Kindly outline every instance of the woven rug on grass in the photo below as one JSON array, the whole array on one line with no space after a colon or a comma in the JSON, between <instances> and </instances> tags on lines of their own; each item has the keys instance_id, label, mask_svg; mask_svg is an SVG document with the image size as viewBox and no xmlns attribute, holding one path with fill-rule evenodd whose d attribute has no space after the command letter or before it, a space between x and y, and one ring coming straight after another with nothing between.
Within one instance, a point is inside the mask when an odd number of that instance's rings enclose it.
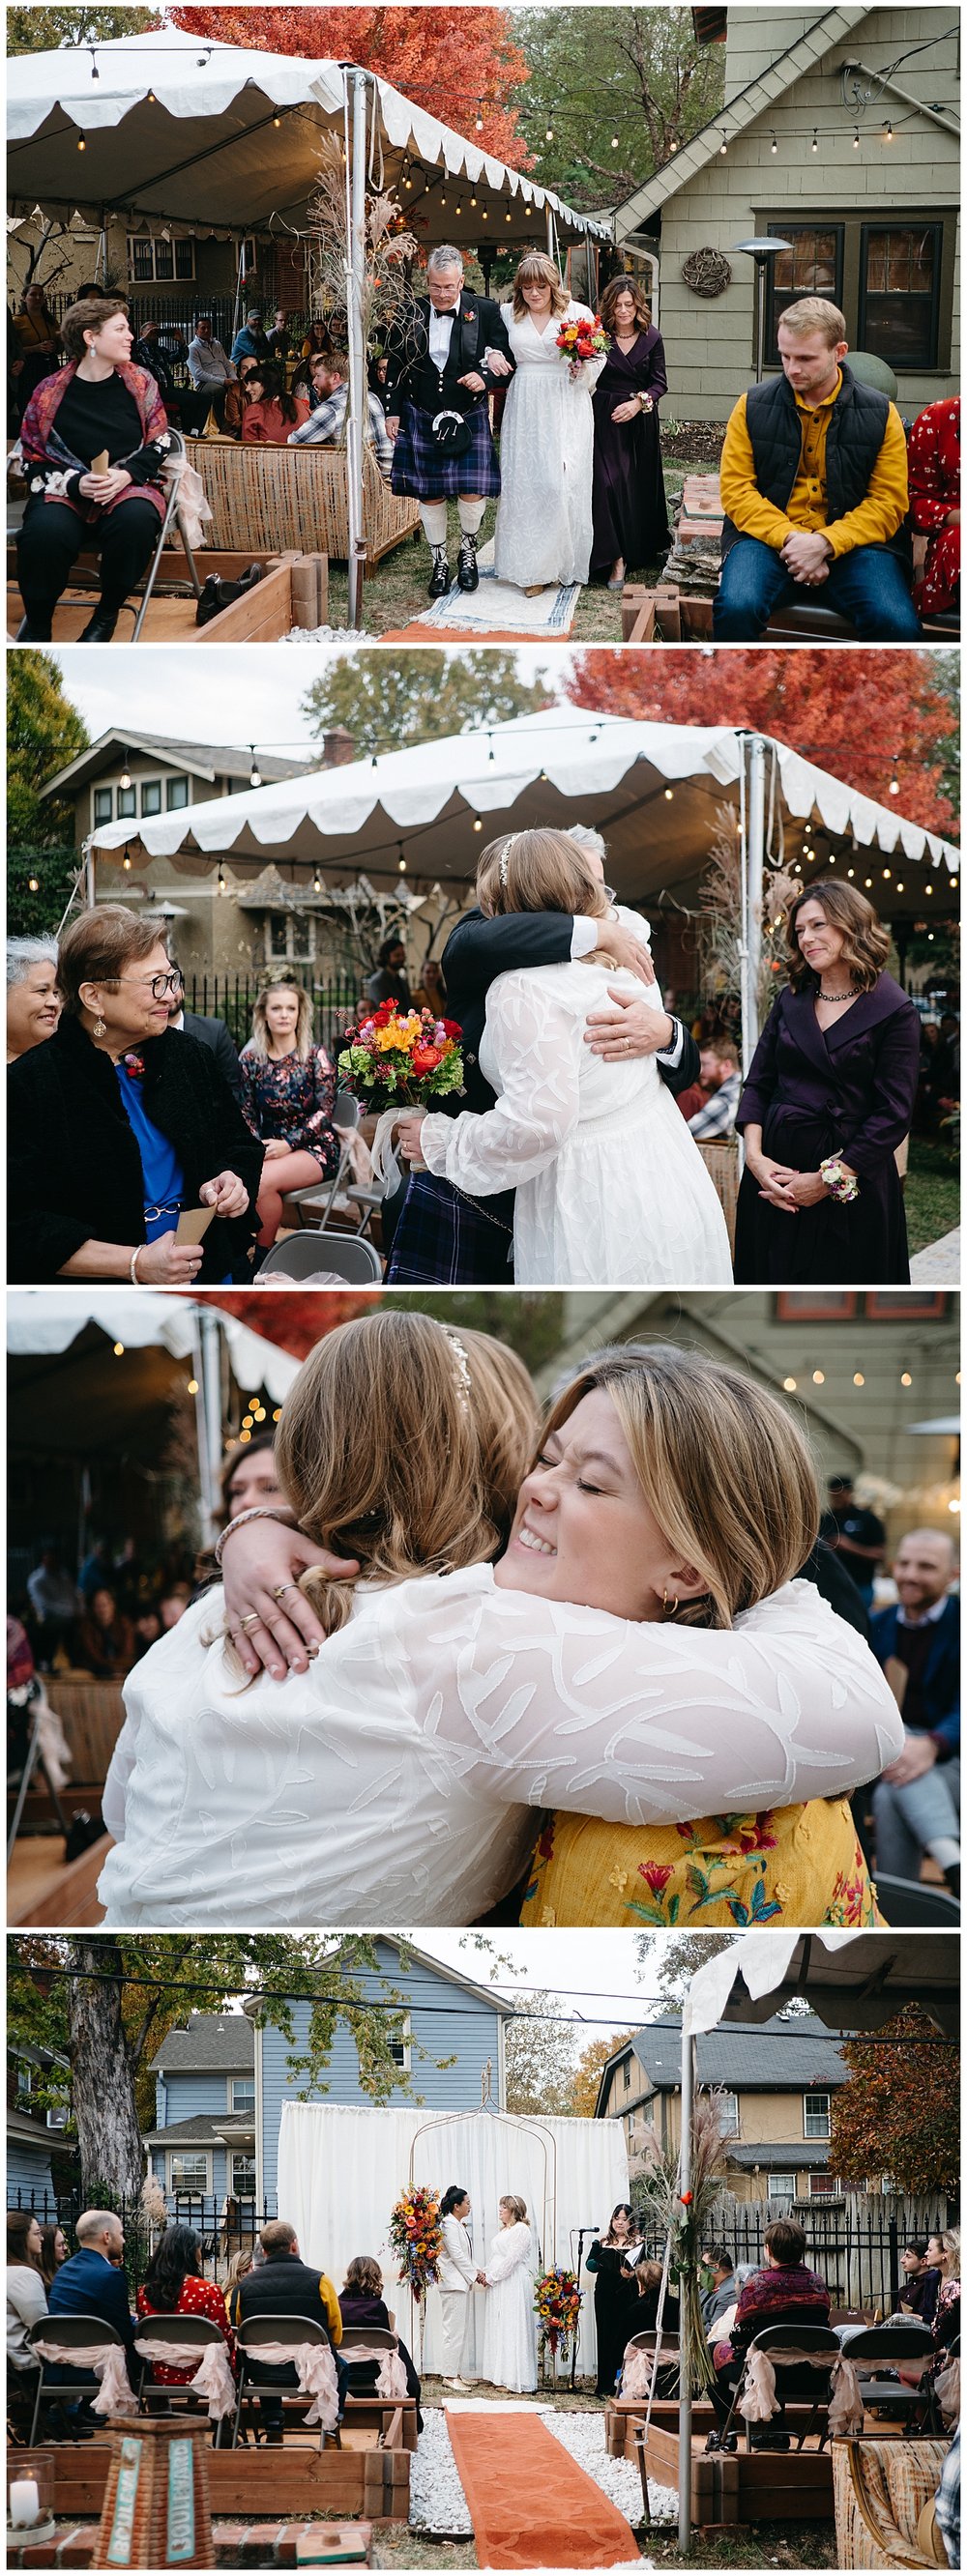
<instances>
[{"instance_id":1,"label":"woven rug on grass","mask_svg":"<svg viewBox=\"0 0 967 2576\"><path fill-rule=\"evenodd\" d=\"M454 584L449 593L419 613L419 623L437 632L458 628L486 634L498 631L563 640L569 636L581 585L550 585L530 597L510 583L499 579L481 554L479 560L480 582L476 592L463 592Z\"/></svg>"},{"instance_id":2,"label":"woven rug on grass","mask_svg":"<svg viewBox=\"0 0 967 2576\"><path fill-rule=\"evenodd\" d=\"M541 2423L515 2412L453 2413L446 2409L451 2445L471 2516L480 2567L498 2569L616 2568L638 2562L639 2555L630 2524Z\"/></svg>"}]
</instances>

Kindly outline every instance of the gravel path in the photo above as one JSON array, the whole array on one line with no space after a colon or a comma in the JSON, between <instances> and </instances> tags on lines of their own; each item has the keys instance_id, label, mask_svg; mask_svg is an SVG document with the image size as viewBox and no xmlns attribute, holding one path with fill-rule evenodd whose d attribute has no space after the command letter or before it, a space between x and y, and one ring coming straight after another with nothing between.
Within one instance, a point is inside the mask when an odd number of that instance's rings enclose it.
<instances>
[{"instance_id":1,"label":"gravel path","mask_svg":"<svg viewBox=\"0 0 967 2576\"><path fill-rule=\"evenodd\" d=\"M411 2462L410 2524L416 2530L472 2535L472 2526L454 2456L443 2409L428 2410L416 2453ZM603 2414L565 2413L543 2408L539 2410L541 2420L635 2528L641 2520L641 2489L638 2471L632 2463L609 2458L605 2449ZM671 2519L678 2513L675 2491L649 2484L651 2511L656 2522ZM637 2560L638 2567L649 2562Z\"/></svg>"}]
</instances>

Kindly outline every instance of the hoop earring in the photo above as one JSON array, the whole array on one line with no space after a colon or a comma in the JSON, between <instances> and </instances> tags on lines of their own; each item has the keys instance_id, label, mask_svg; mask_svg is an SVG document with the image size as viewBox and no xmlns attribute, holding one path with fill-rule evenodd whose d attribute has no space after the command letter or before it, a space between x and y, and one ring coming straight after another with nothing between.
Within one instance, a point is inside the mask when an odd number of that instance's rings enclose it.
<instances>
[{"instance_id":1,"label":"hoop earring","mask_svg":"<svg viewBox=\"0 0 967 2576\"><path fill-rule=\"evenodd\" d=\"M675 1596L670 1605L666 1586L663 1590L663 1609L673 1620L679 1610L679 1597Z\"/></svg>"}]
</instances>

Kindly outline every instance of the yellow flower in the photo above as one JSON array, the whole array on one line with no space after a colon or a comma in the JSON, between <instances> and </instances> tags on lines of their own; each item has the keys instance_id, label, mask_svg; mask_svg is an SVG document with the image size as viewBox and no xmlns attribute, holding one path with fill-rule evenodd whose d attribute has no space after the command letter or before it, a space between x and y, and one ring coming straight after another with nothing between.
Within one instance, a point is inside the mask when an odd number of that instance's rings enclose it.
<instances>
[{"instance_id":1,"label":"yellow flower","mask_svg":"<svg viewBox=\"0 0 967 2576\"><path fill-rule=\"evenodd\" d=\"M554 1910L549 1908L544 1908L542 1912L541 1919L542 1925L549 1927L553 1927L556 1923L556 1914Z\"/></svg>"},{"instance_id":2,"label":"yellow flower","mask_svg":"<svg viewBox=\"0 0 967 2576\"><path fill-rule=\"evenodd\" d=\"M618 1892L622 1894L628 1882L628 1872L615 1869L609 1876L608 1884Z\"/></svg>"}]
</instances>

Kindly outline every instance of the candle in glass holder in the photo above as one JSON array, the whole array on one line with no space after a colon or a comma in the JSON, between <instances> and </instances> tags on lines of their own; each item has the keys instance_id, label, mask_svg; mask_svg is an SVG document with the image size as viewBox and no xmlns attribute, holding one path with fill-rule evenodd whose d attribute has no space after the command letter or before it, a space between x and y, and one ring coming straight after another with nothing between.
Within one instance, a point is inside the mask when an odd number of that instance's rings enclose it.
<instances>
[{"instance_id":1,"label":"candle in glass holder","mask_svg":"<svg viewBox=\"0 0 967 2576\"><path fill-rule=\"evenodd\" d=\"M37 2523L40 2514L39 2491L37 2480L27 2477L11 2481L9 2492L10 2514L11 2525L27 2526Z\"/></svg>"}]
</instances>

